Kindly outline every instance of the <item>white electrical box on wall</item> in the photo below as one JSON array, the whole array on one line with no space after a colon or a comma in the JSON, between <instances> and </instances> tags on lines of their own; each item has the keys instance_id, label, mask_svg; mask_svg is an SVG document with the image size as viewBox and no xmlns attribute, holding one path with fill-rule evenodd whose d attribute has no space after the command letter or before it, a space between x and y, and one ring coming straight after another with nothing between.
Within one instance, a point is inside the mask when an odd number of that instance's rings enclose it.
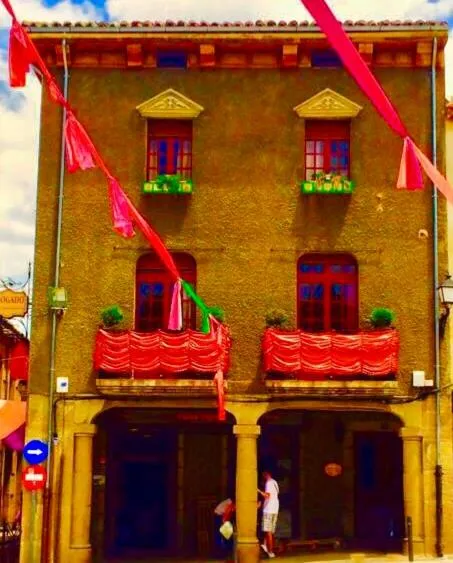
<instances>
[{"instance_id":1,"label":"white electrical box on wall","mask_svg":"<svg viewBox=\"0 0 453 563\"><path fill-rule=\"evenodd\" d=\"M413 371L413 386L416 387L425 387L425 372L423 371Z\"/></svg>"},{"instance_id":2,"label":"white electrical box on wall","mask_svg":"<svg viewBox=\"0 0 453 563\"><path fill-rule=\"evenodd\" d=\"M69 384L68 377L57 377L56 382L56 392L59 393L68 393L69 388Z\"/></svg>"}]
</instances>

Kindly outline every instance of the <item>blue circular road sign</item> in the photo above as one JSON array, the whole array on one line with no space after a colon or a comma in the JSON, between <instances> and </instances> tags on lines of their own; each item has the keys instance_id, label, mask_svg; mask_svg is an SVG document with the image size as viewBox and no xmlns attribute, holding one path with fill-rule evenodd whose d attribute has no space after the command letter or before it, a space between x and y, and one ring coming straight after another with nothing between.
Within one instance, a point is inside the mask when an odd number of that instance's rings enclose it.
<instances>
[{"instance_id":1,"label":"blue circular road sign","mask_svg":"<svg viewBox=\"0 0 453 563\"><path fill-rule=\"evenodd\" d=\"M47 459L48 455L48 444L40 440L31 440L24 446L23 455L27 462L31 465L35 465L43 462Z\"/></svg>"}]
</instances>

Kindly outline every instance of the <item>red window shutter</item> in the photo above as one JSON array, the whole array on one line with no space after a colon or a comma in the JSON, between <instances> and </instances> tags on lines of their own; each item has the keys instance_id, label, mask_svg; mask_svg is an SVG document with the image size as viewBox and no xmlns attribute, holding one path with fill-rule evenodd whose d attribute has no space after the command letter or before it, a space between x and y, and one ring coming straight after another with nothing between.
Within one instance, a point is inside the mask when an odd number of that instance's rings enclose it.
<instances>
[{"instance_id":1,"label":"red window shutter","mask_svg":"<svg viewBox=\"0 0 453 563\"><path fill-rule=\"evenodd\" d=\"M349 178L350 174L350 120L307 120L305 124L305 180L312 180L315 175L321 172L326 173L335 172L340 174Z\"/></svg>"},{"instance_id":2,"label":"red window shutter","mask_svg":"<svg viewBox=\"0 0 453 563\"><path fill-rule=\"evenodd\" d=\"M139 258L137 263L136 280L136 293L135 326L136 330L144 332L160 329L167 329L174 283L173 279L154 253L148 253ZM183 279L196 286L196 263L191 255L184 253L174 253L173 258ZM194 302L183 293L183 329L196 329L196 308Z\"/></svg>"},{"instance_id":3,"label":"red window shutter","mask_svg":"<svg viewBox=\"0 0 453 563\"><path fill-rule=\"evenodd\" d=\"M147 180L152 180L157 176L162 174L179 175L184 178L190 179L192 175L192 120L149 119L148 124L147 153Z\"/></svg>"},{"instance_id":4,"label":"red window shutter","mask_svg":"<svg viewBox=\"0 0 453 563\"><path fill-rule=\"evenodd\" d=\"M298 327L309 332L320 332L334 330L340 332L352 332L358 329L358 270L357 263L353 256L345 254L332 255L314 254L308 254L301 257L298 262L297 285L297 295Z\"/></svg>"}]
</instances>

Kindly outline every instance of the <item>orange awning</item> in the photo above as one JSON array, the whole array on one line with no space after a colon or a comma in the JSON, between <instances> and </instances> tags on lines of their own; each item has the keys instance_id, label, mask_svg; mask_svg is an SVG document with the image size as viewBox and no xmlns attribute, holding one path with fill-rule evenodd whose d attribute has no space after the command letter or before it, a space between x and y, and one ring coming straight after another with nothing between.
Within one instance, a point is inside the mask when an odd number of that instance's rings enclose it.
<instances>
[{"instance_id":1,"label":"orange awning","mask_svg":"<svg viewBox=\"0 0 453 563\"><path fill-rule=\"evenodd\" d=\"M4 439L25 423L26 419L26 402L9 400L0 400L0 440Z\"/></svg>"}]
</instances>

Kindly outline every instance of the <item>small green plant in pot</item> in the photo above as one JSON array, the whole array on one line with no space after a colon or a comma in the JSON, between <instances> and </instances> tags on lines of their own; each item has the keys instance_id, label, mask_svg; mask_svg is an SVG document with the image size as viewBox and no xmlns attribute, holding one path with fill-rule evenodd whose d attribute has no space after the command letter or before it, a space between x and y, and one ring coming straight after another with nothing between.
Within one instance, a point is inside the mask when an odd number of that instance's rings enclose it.
<instances>
[{"instance_id":1,"label":"small green plant in pot","mask_svg":"<svg viewBox=\"0 0 453 563\"><path fill-rule=\"evenodd\" d=\"M101 311L101 317L102 323L104 328L112 328L117 326L123 321L124 315L121 309L118 305L114 305L106 308Z\"/></svg>"},{"instance_id":2,"label":"small green plant in pot","mask_svg":"<svg viewBox=\"0 0 453 563\"><path fill-rule=\"evenodd\" d=\"M267 312L266 317L265 315L266 328L271 328L284 329L288 328L288 324L289 320L287 314L282 310L278 309L274 309Z\"/></svg>"},{"instance_id":3,"label":"small green plant in pot","mask_svg":"<svg viewBox=\"0 0 453 563\"><path fill-rule=\"evenodd\" d=\"M370 321L373 328L379 329L390 328L395 320L395 315L393 311L387 308L375 308L372 312L370 317Z\"/></svg>"}]
</instances>

